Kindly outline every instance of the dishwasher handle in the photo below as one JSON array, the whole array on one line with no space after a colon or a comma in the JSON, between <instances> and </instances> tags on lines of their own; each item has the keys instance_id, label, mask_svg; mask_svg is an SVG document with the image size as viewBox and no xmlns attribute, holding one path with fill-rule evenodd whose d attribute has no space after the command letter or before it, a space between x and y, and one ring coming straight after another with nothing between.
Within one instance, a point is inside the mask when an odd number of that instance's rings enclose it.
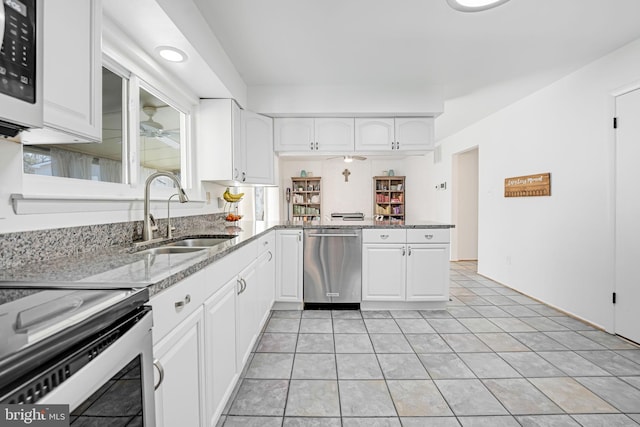
<instances>
[{"instance_id":1,"label":"dishwasher handle","mask_svg":"<svg viewBox=\"0 0 640 427\"><path fill-rule=\"evenodd\" d=\"M314 233L312 234L308 234L308 237L359 237L359 235L357 234L351 234L331 233L324 233L326 234L318 233Z\"/></svg>"}]
</instances>

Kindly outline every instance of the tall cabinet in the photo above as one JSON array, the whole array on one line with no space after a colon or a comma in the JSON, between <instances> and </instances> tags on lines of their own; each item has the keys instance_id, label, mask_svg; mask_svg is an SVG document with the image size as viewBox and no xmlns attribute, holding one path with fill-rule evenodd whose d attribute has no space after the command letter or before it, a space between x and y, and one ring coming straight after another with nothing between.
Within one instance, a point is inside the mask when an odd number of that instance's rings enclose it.
<instances>
[{"instance_id":1,"label":"tall cabinet","mask_svg":"<svg viewBox=\"0 0 640 427\"><path fill-rule=\"evenodd\" d=\"M319 220L321 213L321 177L292 177L292 217L294 221L301 221Z\"/></svg>"},{"instance_id":2,"label":"tall cabinet","mask_svg":"<svg viewBox=\"0 0 640 427\"><path fill-rule=\"evenodd\" d=\"M405 217L405 176L377 176L373 177L374 183L374 198L373 196L374 204L373 209L374 215L383 217L383 220L390 221L404 221Z\"/></svg>"}]
</instances>

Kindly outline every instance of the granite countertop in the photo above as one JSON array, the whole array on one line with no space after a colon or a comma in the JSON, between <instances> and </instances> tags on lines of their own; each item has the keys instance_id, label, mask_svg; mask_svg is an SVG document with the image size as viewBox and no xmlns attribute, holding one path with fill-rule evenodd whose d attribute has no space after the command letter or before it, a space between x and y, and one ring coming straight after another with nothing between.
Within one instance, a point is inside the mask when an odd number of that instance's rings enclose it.
<instances>
[{"instance_id":1,"label":"granite countertop","mask_svg":"<svg viewBox=\"0 0 640 427\"><path fill-rule=\"evenodd\" d=\"M165 240L142 245L113 246L101 252L62 257L0 272L0 282L37 282L45 284L67 282L81 282L96 286L149 287L149 291L152 296L241 247L270 230L298 228L324 228L328 227L353 228L452 228L452 225L423 221L406 224L384 221L366 221L336 221L296 223L284 221L271 222L255 221L239 221L238 226L228 227L211 226L190 230L188 234L177 236L172 240L213 235L229 235L234 236L225 242L197 252L153 255L138 253L145 249L165 244L170 241ZM5 283L5 288L11 284Z\"/></svg>"}]
</instances>

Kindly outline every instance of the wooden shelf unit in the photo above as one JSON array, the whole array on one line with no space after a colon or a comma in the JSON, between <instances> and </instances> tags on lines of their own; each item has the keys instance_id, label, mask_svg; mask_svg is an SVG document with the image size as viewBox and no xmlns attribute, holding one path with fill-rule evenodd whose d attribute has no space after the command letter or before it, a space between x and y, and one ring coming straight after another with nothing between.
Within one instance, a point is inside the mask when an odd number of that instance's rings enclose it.
<instances>
[{"instance_id":1,"label":"wooden shelf unit","mask_svg":"<svg viewBox=\"0 0 640 427\"><path fill-rule=\"evenodd\" d=\"M320 220L321 210L321 177L292 177L292 217L294 221L305 221Z\"/></svg>"},{"instance_id":2,"label":"wooden shelf unit","mask_svg":"<svg viewBox=\"0 0 640 427\"><path fill-rule=\"evenodd\" d=\"M373 216L383 215L383 220L392 221L404 221L405 217L405 176L375 176L373 185L374 191L373 204Z\"/></svg>"}]
</instances>

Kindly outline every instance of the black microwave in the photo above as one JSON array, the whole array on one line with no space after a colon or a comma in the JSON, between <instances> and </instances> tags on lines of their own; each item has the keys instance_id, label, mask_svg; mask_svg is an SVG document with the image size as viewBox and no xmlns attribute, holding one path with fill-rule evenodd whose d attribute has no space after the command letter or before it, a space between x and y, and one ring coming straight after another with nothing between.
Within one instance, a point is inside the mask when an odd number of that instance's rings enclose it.
<instances>
[{"instance_id":1,"label":"black microwave","mask_svg":"<svg viewBox=\"0 0 640 427\"><path fill-rule=\"evenodd\" d=\"M0 105L0 133L7 134L31 127L38 127L42 125L41 77L41 60L42 56L39 30L42 28L41 18L41 0L0 0Z\"/></svg>"}]
</instances>

